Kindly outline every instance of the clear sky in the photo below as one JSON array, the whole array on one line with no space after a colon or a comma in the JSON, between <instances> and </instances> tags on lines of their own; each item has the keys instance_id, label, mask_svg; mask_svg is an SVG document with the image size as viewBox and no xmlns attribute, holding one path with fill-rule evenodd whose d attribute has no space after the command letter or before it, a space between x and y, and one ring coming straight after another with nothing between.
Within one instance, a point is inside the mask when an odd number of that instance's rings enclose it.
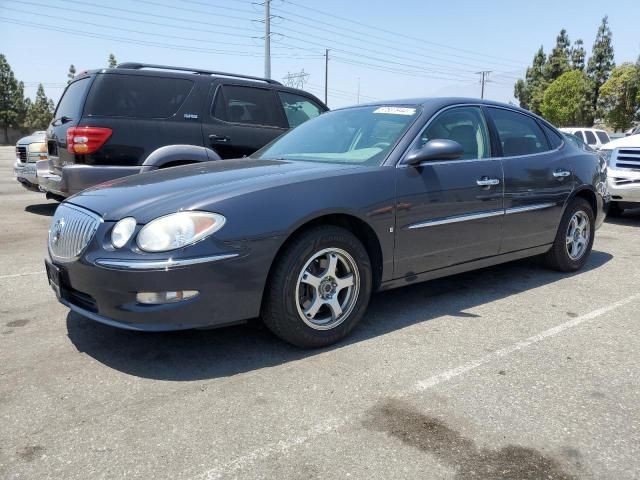
<instances>
[{"instance_id":1,"label":"clear sky","mask_svg":"<svg viewBox=\"0 0 640 480\"><path fill-rule=\"evenodd\" d=\"M279 80L289 72L305 71L310 74L305 88L323 99L324 84L324 49L329 47L329 107L336 107L356 103L359 84L361 102L380 99L447 95L480 96L479 70L492 70L485 97L503 101L513 100L513 83L524 71L540 44L549 52L561 28L566 28L571 41L582 38L589 52L602 17L608 14L613 34L616 62L635 61L640 53L640 0L619 0L615 2L539 0L526 2L462 0L439 2L425 0L272 0L272 77ZM44 83L47 94L57 100L65 84L69 64L74 63L78 71L106 66L108 54L113 52L119 62L134 61L194 67L257 75L263 75L264 7L261 0L22 0L0 0L0 52L6 55L17 77L26 83L28 95L33 96L38 82Z\"/></svg>"}]
</instances>

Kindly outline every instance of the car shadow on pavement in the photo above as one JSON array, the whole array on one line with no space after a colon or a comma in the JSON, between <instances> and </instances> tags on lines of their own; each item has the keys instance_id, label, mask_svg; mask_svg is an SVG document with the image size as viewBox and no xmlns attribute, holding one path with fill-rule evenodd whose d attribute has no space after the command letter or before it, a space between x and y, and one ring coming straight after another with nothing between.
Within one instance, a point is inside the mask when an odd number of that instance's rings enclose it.
<instances>
[{"instance_id":1,"label":"car shadow on pavement","mask_svg":"<svg viewBox=\"0 0 640 480\"><path fill-rule=\"evenodd\" d=\"M620 216L613 217L609 216L606 217L606 222L617 225L626 226L640 226L640 209L625 210Z\"/></svg>"},{"instance_id":2,"label":"car shadow on pavement","mask_svg":"<svg viewBox=\"0 0 640 480\"><path fill-rule=\"evenodd\" d=\"M49 202L51 203L36 204L28 205L24 208L26 212L38 215L45 216L53 216L60 202Z\"/></svg>"},{"instance_id":3,"label":"car shadow on pavement","mask_svg":"<svg viewBox=\"0 0 640 480\"><path fill-rule=\"evenodd\" d=\"M594 250L583 271L572 274L561 274L544 268L537 259L527 259L428 282L415 284L374 295L365 317L349 337L336 345L324 349L304 350L289 345L277 339L257 319L243 325L212 330L195 330L159 333L148 333L122 330L91 321L71 311L67 317L68 336L77 349L107 366L128 374L145 378L172 381L189 381L225 377L267 367L275 366L362 341L446 315L467 318L471 321L483 321L478 315L466 311L475 307L514 295L598 268L612 259L610 254Z\"/></svg>"}]
</instances>

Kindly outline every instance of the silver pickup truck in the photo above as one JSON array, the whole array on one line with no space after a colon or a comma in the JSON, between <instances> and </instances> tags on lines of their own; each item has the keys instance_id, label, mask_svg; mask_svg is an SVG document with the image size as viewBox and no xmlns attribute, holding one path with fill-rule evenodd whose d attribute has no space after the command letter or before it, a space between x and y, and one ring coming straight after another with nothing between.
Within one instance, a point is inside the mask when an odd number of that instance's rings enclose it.
<instances>
[{"instance_id":1,"label":"silver pickup truck","mask_svg":"<svg viewBox=\"0 0 640 480\"><path fill-rule=\"evenodd\" d=\"M16 145L16 157L14 165L14 173L18 182L27 189L33 191L39 191L36 163L41 160L48 160L47 146L45 139L46 131L37 131L30 135L19 139Z\"/></svg>"},{"instance_id":2,"label":"silver pickup truck","mask_svg":"<svg viewBox=\"0 0 640 480\"><path fill-rule=\"evenodd\" d=\"M600 151L602 155L606 157L609 165L608 172L608 190L611 196L611 202L609 208L609 214L613 216L620 214L626 209L636 208L640 207L640 133L615 140L603 145Z\"/></svg>"}]
</instances>

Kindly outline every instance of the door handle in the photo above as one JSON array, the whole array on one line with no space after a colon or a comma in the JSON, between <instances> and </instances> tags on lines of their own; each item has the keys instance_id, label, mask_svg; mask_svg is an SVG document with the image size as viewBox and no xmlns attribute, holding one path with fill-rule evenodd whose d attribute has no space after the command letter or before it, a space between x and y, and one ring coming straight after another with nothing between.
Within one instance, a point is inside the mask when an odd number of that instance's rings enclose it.
<instances>
[{"instance_id":1,"label":"door handle","mask_svg":"<svg viewBox=\"0 0 640 480\"><path fill-rule=\"evenodd\" d=\"M571 172L563 169L559 169L553 172L553 176L556 178L562 178L569 177L571 174Z\"/></svg>"},{"instance_id":2,"label":"door handle","mask_svg":"<svg viewBox=\"0 0 640 480\"><path fill-rule=\"evenodd\" d=\"M230 137L226 136L222 136L213 134L208 136L211 143L228 143L231 141Z\"/></svg>"},{"instance_id":3,"label":"door handle","mask_svg":"<svg viewBox=\"0 0 640 480\"><path fill-rule=\"evenodd\" d=\"M477 180L477 185L480 186L486 187L493 186L500 184L500 180L495 178L482 177L482 178Z\"/></svg>"}]
</instances>

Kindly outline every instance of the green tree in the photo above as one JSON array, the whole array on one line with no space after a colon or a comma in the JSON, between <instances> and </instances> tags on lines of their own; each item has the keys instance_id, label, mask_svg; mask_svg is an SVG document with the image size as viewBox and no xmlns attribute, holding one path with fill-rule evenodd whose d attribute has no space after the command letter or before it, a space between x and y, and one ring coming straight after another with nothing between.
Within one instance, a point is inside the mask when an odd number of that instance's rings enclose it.
<instances>
[{"instance_id":1,"label":"green tree","mask_svg":"<svg viewBox=\"0 0 640 480\"><path fill-rule=\"evenodd\" d=\"M609 78L601 87L598 104L599 112L605 121L606 125L615 130L625 130L631 127L640 107L640 68L632 63L624 63L613 69Z\"/></svg>"},{"instance_id":2,"label":"green tree","mask_svg":"<svg viewBox=\"0 0 640 480\"><path fill-rule=\"evenodd\" d=\"M573 48L572 46L571 51L571 55L570 53L571 61L571 68L578 70L585 70L586 52L584 48L583 40L579 39L574 42Z\"/></svg>"},{"instance_id":3,"label":"green tree","mask_svg":"<svg viewBox=\"0 0 640 480\"><path fill-rule=\"evenodd\" d=\"M565 29L562 29L556 39L556 44L549 56L544 71L545 77L548 82L552 82L570 69L571 49L571 44L567 33Z\"/></svg>"},{"instance_id":4,"label":"green tree","mask_svg":"<svg viewBox=\"0 0 640 480\"><path fill-rule=\"evenodd\" d=\"M567 126L581 126L590 123L589 113L590 107L589 97L590 91L590 83L584 72L577 70L572 70L565 73L548 86L544 94L541 106L541 112L544 117L552 123L560 127Z\"/></svg>"},{"instance_id":5,"label":"green tree","mask_svg":"<svg viewBox=\"0 0 640 480\"><path fill-rule=\"evenodd\" d=\"M8 129L11 127L17 127L21 115L21 111L24 107L24 92L23 85L18 82L5 56L0 53L0 124L4 132L4 142L9 143Z\"/></svg>"},{"instance_id":6,"label":"green tree","mask_svg":"<svg viewBox=\"0 0 640 480\"><path fill-rule=\"evenodd\" d=\"M112 53L110 53L108 59L108 67L111 68L115 68L117 65L117 61L115 55Z\"/></svg>"},{"instance_id":7,"label":"green tree","mask_svg":"<svg viewBox=\"0 0 640 480\"><path fill-rule=\"evenodd\" d=\"M76 69L74 65L72 63L69 67L68 73L67 75L68 79L67 84L71 83L74 78L76 73Z\"/></svg>"},{"instance_id":8,"label":"green tree","mask_svg":"<svg viewBox=\"0 0 640 480\"><path fill-rule=\"evenodd\" d=\"M26 121L26 126L32 129L42 130L47 128L53 117L54 107L53 101L46 96L43 85L39 84L37 91L35 100L28 110Z\"/></svg>"},{"instance_id":9,"label":"green tree","mask_svg":"<svg viewBox=\"0 0 640 480\"><path fill-rule=\"evenodd\" d=\"M521 107L532 111L539 114L543 94L548 84L545 78L545 70L547 59L542 45L535 55L531 67L527 68L525 80L519 79L514 86L514 95L519 101Z\"/></svg>"},{"instance_id":10,"label":"green tree","mask_svg":"<svg viewBox=\"0 0 640 480\"><path fill-rule=\"evenodd\" d=\"M608 21L608 16L605 16L602 21L597 33L595 41L592 50L592 55L588 62L587 69L587 73L592 83L592 102L594 111L597 106L601 87L608 79L615 65L614 58L614 51L612 41L612 33Z\"/></svg>"}]
</instances>

